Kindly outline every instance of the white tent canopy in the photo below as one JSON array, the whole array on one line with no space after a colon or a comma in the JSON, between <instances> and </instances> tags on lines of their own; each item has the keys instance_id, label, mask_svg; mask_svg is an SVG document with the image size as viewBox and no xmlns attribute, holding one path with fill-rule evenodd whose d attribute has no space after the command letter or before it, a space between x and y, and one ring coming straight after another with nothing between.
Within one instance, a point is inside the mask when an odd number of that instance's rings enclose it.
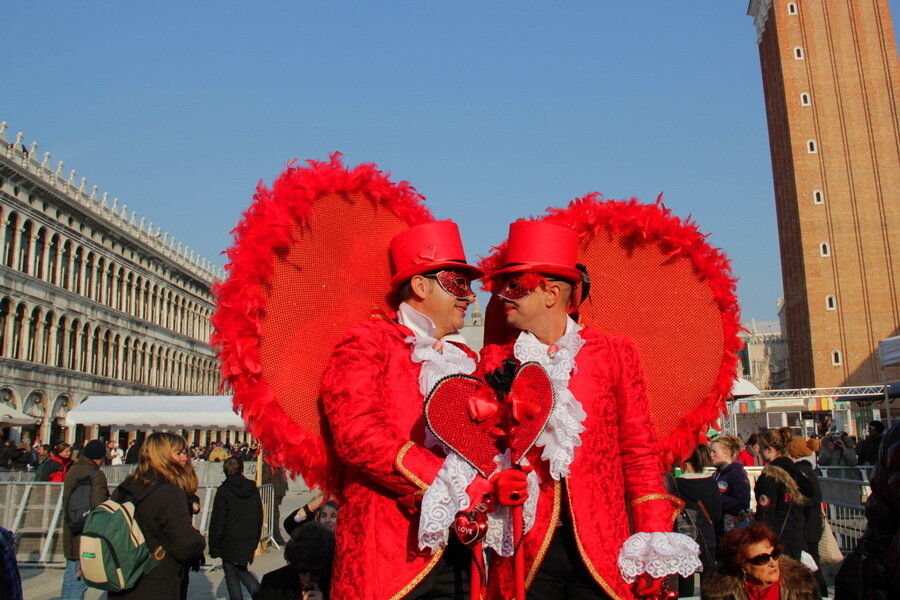
<instances>
[{"instance_id":1,"label":"white tent canopy","mask_svg":"<svg viewBox=\"0 0 900 600\"><path fill-rule=\"evenodd\" d=\"M737 378L733 384L731 392L731 397L736 398L758 395L760 391L753 383L743 378Z\"/></svg>"},{"instance_id":2,"label":"white tent canopy","mask_svg":"<svg viewBox=\"0 0 900 600\"><path fill-rule=\"evenodd\" d=\"M178 429L216 429L245 430L243 419L232 410L232 396L91 396L67 413L66 419L67 425L111 425L120 429L164 428Z\"/></svg>"},{"instance_id":3,"label":"white tent canopy","mask_svg":"<svg viewBox=\"0 0 900 600\"><path fill-rule=\"evenodd\" d=\"M38 420L16 409L9 405L0 403L0 427L14 426L31 425L35 424Z\"/></svg>"},{"instance_id":4,"label":"white tent canopy","mask_svg":"<svg viewBox=\"0 0 900 600\"><path fill-rule=\"evenodd\" d=\"M880 340L878 351L879 361L882 367L900 364L900 335Z\"/></svg>"}]
</instances>

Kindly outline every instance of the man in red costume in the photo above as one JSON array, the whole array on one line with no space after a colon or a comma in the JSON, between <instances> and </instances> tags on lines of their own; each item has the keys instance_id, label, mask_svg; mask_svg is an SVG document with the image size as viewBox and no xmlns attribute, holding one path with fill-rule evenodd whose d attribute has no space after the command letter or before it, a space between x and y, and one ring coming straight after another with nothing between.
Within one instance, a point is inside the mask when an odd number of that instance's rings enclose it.
<instances>
[{"instance_id":1,"label":"man in red costume","mask_svg":"<svg viewBox=\"0 0 900 600\"><path fill-rule=\"evenodd\" d=\"M593 598L634 598L637 580L652 585L655 579L674 572L693 573L698 563L696 545L687 537L672 532L673 521L681 506L680 500L665 494L638 352L631 340L580 327L568 314L578 307L573 295L579 282L588 283L576 265L579 239L575 230L542 221L518 221L511 225L504 266L490 274L493 293L501 299L507 324L520 331L513 344L485 347L481 367L487 372L500 367L504 359L539 362L547 371L554 389L555 403L547 425L528 457L538 476L540 492L531 528L527 531L521 549L525 554L525 581L528 599ZM491 588L496 598L512 598L512 559L497 557L490 573ZM530 519L526 503L526 527ZM634 527L629 529L629 512Z\"/></svg>"},{"instance_id":2,"label":"man in red costume","mask_svg":"<svg viewBox=\"0 0 900 600\"><path fill-rule=\"evenodd\" d=\"M331 597L338 599L440 598L457 599L467 597L470 554L448 531L456 512L470 505L472 474L459 474L461 461L450 458L434 437L425 435L424 398L440 379L451 374L469 374L475 370L477 358L459 334L468 305L475 300L470 281L483 275L479 269L467 264L456 224L446 220L415 226L397 235L389 245L395 273L391 282L400 302L396 313L376 315L354 327L335 350L323 375L321 394L334 449L346 468L341 491L344 498L336 532L336 554ZM419 507L431 506L426 515Z\"/></svg>"}]
</instances>

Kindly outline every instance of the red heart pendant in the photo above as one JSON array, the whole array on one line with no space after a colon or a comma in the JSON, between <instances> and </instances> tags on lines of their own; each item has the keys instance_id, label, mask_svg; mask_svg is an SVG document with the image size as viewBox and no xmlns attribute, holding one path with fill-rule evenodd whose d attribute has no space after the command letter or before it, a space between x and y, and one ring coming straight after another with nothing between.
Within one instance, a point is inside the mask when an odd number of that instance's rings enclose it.
<instances>
[{"instance_id":1,"label":"red heart pendant","mask_svg":"<svg viewBox=\"0 0 900 600\"><path fill-rule=\"evenodd\" d=\"M458 513L453 525L456 535L463 544L469 547L473 546L480 542L486 535L488 529L486 513L476 511L471 513Z\"/></svg>"}]
</instances>

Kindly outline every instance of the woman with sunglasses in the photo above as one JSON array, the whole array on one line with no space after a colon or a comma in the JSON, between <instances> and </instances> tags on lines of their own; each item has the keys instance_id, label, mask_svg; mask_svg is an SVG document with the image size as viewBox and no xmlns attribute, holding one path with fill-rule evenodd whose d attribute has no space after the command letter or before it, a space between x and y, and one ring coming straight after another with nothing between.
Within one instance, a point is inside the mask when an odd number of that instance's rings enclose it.
<instances>
[{"instance_id":1,"label":"woman with sunglasses","mask_svg":"<svg viewBox=\"0 0 900 600\"><path fill-rule=\"evenodd\" d=\"M820 598L813 575L803 564L785 555L775 533L763 523L755 522L746 527L737 528L727 533L721 541L719 569L703 581L701 600L816 600Z\"/></svg>"},{"instance_id":2,"label":"woman with sunglasses","mask_svg":"<svg viewBox=\"0 0 900 600\"><path fill-rule=\"evenodd\" d=\"M788 455L788 448L793 436L792 430L786 426L781 428L765 430L760 437L762 455L767 464L756 482L754 490L757 502L756 513L756 520L765 523L776 532L788 555L798 561L806 546L806 508L815 494L815 486L794 463Z\"/></svg>"},{"instance_id":3,"label":"woman with sunglasses","mask_svg":"<svg viewBox=\"0 0 900 600\"><path fill-rule=\"evenodd\" d=\"M110 598L161 600L173 600L182 597L186 591L183 586L187 578L188 565L204 555L205 541L203 534L193 527L188 500L198 489L198 478L187 460L187 443L183 437L169 433L152 433L141 445L137 469L113 492L113 499L120 503L132 501L135 505L135 518L159 563L138 581L135 587L120 593L108 593Z\"/></svg>"}]
</instances>

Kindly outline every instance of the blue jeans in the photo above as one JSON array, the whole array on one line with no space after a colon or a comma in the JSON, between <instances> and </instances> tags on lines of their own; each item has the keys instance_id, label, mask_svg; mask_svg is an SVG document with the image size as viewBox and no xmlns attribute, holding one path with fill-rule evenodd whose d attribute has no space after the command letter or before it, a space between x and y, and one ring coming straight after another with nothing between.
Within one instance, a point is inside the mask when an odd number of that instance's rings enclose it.
<instances>
[{"instance_id":1,"label":"blue jeans","mask_svg":"<svg viewBox=\"0 0 900 600\"><path fill-rule=\"evenodd\" d=\"M61 594L61 600L82 600L87 590L87 586L81 578L76 577L79 562L75 560L66 560L66 567L62 583Z\"/></svg>"}]
</instances>

